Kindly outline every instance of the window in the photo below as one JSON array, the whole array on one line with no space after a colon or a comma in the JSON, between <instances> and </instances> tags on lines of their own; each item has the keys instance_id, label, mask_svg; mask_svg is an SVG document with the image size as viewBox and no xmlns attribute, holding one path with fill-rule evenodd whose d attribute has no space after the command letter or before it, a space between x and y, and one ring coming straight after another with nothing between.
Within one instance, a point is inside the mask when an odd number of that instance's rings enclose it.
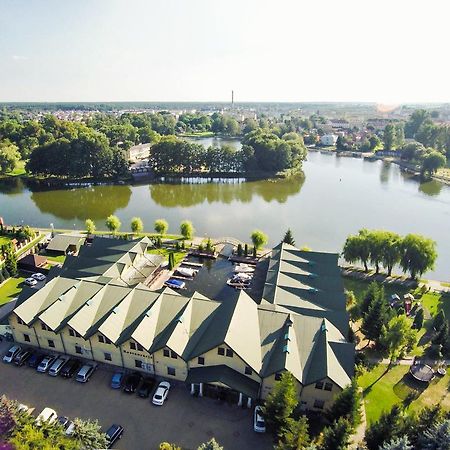
<instances>
[{"instance_id":1,"label":"window","mask_svg":"<svg viewBox=\"0 0 450 450\"><path fill-rule=\"evenodd\" d=\"M218 355L224 356L225 354L225 349L223 347L219 347L218 350Z\"/></svg>"},{"instance_id":2,"label":"window","mask_svg":"<svg viewBox=\"0 0 450 450\"><path fill-rule=\"evenodd\" d=\"M168 375L174 376L176 375L176 371L175 368L171 367L167 367L167 371Z\"/></svg>"},{"instance_id":3,"label":"window","mask_svg":"<svg viewBox=\"0 0 450 450\"><path fill-rule=\"evenodd\" d=\"M139 344L137 344L137 350L140 351L144 351L144 347Z\"/></svg>"},{"instance_id":4,"label":"window","mask_svg":"<svg viewBox=\"0 0 450 450\"><path fill-rule=\"evenodd\" d=\"M280 381L281 379L282 373L276 373L274 378L275 378L276 381Z\"/></svg>"},{"instance_id":5,"label":"window","mask_svg":"<svg viewBox=\"0 0 450 450\"><path fill-rule=\"evenodd\" d=\"M205 360L204 357L198 357L198 363L199 365L203 365L205 364Z\"/></svg>"},{"instance_id":6,"label":"window","mask_svg":"<svg viewBox=\"0 0 450 450\"><path fill-rule=\"evenodd\" d=\"M226 349L226 356L229 357L233 357L233 350L229 349Z\"/></svg>"},{"instance_id":7,"label":"window","mask_svg":"<svg viewBox=\"0 0 450 450\"><path fill-rule=\"evenodd\" d=\"M141 360L137 360L136 358L135 363L135 367L138 368L142 368L142 362Z\"/></svg>"},{"instance_id":8,"label":"window","mask_svg":"<svg viewBox=\"0 0 450 450\"><path fill-rule=\"evenodd\" d=\"M105 339L104 336L100 335L98 335L98 341L101 343L105 343Z\"/></svg>"},{"instance_id":9,"label":"window","mask_svg":"<svg viewBox=\"0 0 450 450\"><path fill-rule=\"evenodd\" d=\"M41 322L41 329L47 331L51 331L51 330L45 323Z\"/></svg>"},{"instance_id":10,"label":"window","mask_svg":"<svg viewBox=\"0 0 450 450\"><path fill-rule=\"evenodd\" d=\"M112 357L110 353L104 353L104 357L106 361L112 361Z\"/></svg>"},{"instance_id":11,"label":"window","mask_svg":"<svg viewBox=\"0 0 450 450\"><path fill-rule=\"evenodd\" d=\"M30 336L27 334L23 334L24 338L25 343L26 342L30 342Z\"/></svg>"},{"instance_id":12,"label":"window","mask_svg":"<svg viewBox=\"0 0 450 450\"><path fill-rule=\"evenodd\" d=\"M321 389L319 390L323 389L323 387L324 383L320 381L316 383L315 388L317 389Z\"/></svg>"},{"instance_id":13,"label":"window","mask_svg":"<svg viewBox=\"0 0 450 450\"><path fill-rule=\"evenodd\" d=\"M177 359L177 354L173 351L171 351L171 358L176 359Z\"/></svg>"},{"instance_id":14,"label":"window","mask_svg":"<svg viewBox=\"0 0 450 450\"><path fill-rule=\"evenodd\" d=\"M75 348L75 352L78 354L82 354L82 350L81 347L76 345Z\"/></svg>"},{"instance_id":15,"label":"window","mask_svg":"<svg viewBox=\"0 0 450 450\"><path fill-rule=\"evenodd\" d=\"M328 382L326 382L324 386L324 390L329 391L331 391L332 390L333 384Z\"/></svg>"},{"instance_id":16,"label":"window","mask_svg":"<svg viewBox=\"0 0 450 450\"><path fill-rule=\"evenodd\" d=\"M253 371L251 367L247 366L245 368L245 374L248 375L252 375Z\"/></svg>"},{"instance_id":17,"label":"window","mask_svg":"<svg viewBox=\"0 0 450 450\"><path fill-rule=\"evenodd\" d=\"M324 407L325 402L322 400L315 400L314 403L314 408L323 409Z\"/></svg>"},{"instance_id":18,"label":"window","mask_svg":"<svg viewBox=\"0 0 450 450\"><path fill-rule=\"evenodd\" d=\"M20 318L17 319L18 323L18 324L23 325L25 325L25 322Z\"/></svg>"},{"instance_id":19,"label":"window","mask_svg":"<svg viewBox=\"0 0 450 450\"><path fill-rule=\"evenodd\" d=\"M52 348L56 347L55 346L55 345L54 341L49 339L48 342L48 346Z\"/></svg>"},{"instance_id":20,"label":"window","mask_svg":"<svg viewBox=\"0 0 450 450\"><path fill-rule=\"evenodd\" d=\"M71 329L69 329L69 335L73 337L77 336L76 335L75 331Z\"/></svg>"},{"instance_id":21,"label":"window","mask_svg":"<svg viewBox=\"0 0 450 450\"><path fill-rule=\"evenodd\" d=\"M170 357L170 350L168 349L164 349L163 352L164 357Z\"/></svg>"},{"instance_id":22,"label":"window","mask_svg":"<svg viewBox=\"0 0 450 450\"><path fill-rule=\"evenodd\" d=\"M136 344L134 342L130 342L130 349L132 350L136 350Z\"/></svg>"}]
</instances>

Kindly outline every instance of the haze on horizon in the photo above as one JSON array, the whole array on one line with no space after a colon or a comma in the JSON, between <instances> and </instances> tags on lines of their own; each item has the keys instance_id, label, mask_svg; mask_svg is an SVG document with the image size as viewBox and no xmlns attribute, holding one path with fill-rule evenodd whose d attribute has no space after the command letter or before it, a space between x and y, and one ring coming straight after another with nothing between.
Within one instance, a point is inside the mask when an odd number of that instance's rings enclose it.
<instances>
[{"instance_id":1,"label":"haze on horizon","mask_svg":"<svg viewBox=\"0 0 450 450\"><path fill-rule=\"evenodd\" d=\"M0 101L228 101L233 88L238 101L342 101L377 102L389 104L411 102L450 102L450 62L448 58L448 21L450 5L446 0L382 0L371 4L357 0L316 0L312 1L288 0L230 0L223 2L204 0L131 0L0 0Z\"/></svg>"}]
</instances>

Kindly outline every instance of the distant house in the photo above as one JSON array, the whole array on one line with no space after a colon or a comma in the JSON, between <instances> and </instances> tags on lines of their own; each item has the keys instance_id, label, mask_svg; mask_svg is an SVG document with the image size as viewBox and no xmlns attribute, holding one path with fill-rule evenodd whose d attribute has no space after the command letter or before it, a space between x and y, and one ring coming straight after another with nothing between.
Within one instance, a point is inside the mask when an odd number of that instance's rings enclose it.
<instances>
[{"instance_id":1,"label":"distant house","mask_svg":"<svg viewBox=\"0 0 450 450\"><path fill-rule=\"evenodd\" d=\"M327 146L331 146L336 144L338 136L333 134L327 134L322 136L321 135L320 141L321 145Z\"/></svg>"},{"instance_id":2,"label":"distant house","mask_svg":"<svg viewBox=\"0 0 450 450\"><path fill-rule=\"evenodd\" d=\"M65 255L70 252L76 254L84 243L86 238L85 236L77 233L68 233L66 234L57 234L50 242L46 249L49 254L61 255Z\"/></svg>"},{"instance_id":3,"label":"distant house","mask_svg":"<svg viewBox=\"0 0 450 450\"><path fill-rule=\"evenodd\" d=\"M145 159L149 158L151 145L150 143L145 143L147 144L141 144L130 147L127 152L127 159L131 161L136 161Z\"/></svg>"},{"instance_id":4,"label":"distant house","mask_svg":"<svg viewBox=\"0 0 450 450\"><path fill-rule=\"evenodd\" d=\"M47 263L47 259L46 257L34 254L29 254L22 258L18 261L18 265L19 269L26 271L36 272L45 267Z\"/></svg>"}]
</instances>

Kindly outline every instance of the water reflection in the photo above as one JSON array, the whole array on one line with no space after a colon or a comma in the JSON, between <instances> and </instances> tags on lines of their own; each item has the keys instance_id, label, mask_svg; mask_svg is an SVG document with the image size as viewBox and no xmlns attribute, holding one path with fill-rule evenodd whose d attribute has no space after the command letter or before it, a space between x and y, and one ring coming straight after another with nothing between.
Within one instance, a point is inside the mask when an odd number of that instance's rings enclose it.
<instances>
[{"instance_id":1,"label":"water reflection","mask_svg":"<svg viewBox=\"0 0 450 450\"><path fill-rule=\"evenodd\" d=\"M440 194L443 187L443 185L441 182L434 180L429 180L431 181L424 182L419 185L419 191L429 196L436 196Z\"/></svg>"},{"instance_id":2,"label":"water reflection","mask_svg":"<svg viewBox=\"0 0 450 450\"><path fill-rule=\"evenodd\" d=\"M392 164L388 162L383 161L380 171L380 176L379 178L381 183L385 184L389 183L391 174L392 172L391 170Z\"/></svg>"},{"instance_id":3,"label":"water reflection","mask_svg":"<svg viewBox=\"0 0 450 450\"><path fill-rule=\"evenodd\" d=\"M19 177L10 178L0 179L0 193L8 195L15 195L22 194L26 187L23 180Z\"/></svg>"},{"instance_id":4,"label":"water reflection","mask_svg":"<svg viewBox=\"0 0 450 450\"><path fill-rule=\"evenodd\" d=\"M76 219L84 221L87 217L95 220L104 219L111 214L115 213L117 209L124 208L128 205L132 191L130 186L126 185L107 185L105 186L96 186L85 188L79 188L68 190L65 189L49 191L36 191L31 194L31 199L42 213L49 213L61 219L70 220Z\"/></svg>"},{"instance_id":5,"label":"water reflection","mask_svg":"<svg viewBox=\"0 0 450 450\"><path fill-rule=\"evenodd\" d=\"M254 196L260 197L267 202L276 201L279 203L285 203L288 197L299 193L305 180L304 174L284 179L238 182L234 182L231 179L226 182L219 182L213 181L205 183L192 183L188 184L180 183L165 183L153 184L149 186L151 198L158 205L165 207L188 207L200 204L206 202L209 204L218 202L228 204L234 201L238 201L242 203L250 203Z\"/></svg>"}]
</instances>

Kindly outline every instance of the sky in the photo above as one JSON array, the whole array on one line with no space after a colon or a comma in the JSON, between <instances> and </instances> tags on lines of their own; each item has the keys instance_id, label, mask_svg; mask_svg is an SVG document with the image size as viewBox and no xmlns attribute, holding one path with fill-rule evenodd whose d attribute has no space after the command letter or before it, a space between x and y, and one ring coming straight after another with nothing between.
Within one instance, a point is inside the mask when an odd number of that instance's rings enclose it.
<instances>
[{"instance_id":1,"label":"sky","mask_svg":"<svg viewBox=\"0 0 450 450\"><path fill-rule=\"evenodd\" d=\"M426 102L450 102L450 35L448 29L450 6L449 0L308 0L0 0L0 101L229 101L233 88L236 101L285 101L290 102L345 101L375 102L387 104Z\"/></svg>"}]
</instances>

